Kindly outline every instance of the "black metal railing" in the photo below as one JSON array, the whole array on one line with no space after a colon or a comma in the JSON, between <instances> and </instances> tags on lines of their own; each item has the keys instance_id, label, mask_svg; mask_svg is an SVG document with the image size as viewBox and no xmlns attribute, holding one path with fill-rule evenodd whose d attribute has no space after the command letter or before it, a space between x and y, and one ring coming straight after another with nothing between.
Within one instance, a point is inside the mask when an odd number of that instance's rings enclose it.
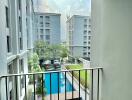
<instances>
[{"instance_id":1,"label":"black metal railing","mask_svg":"<svg viewBox=\"0 0 132 100\"><path fill-rule=\"evenodd\" d=\"M28 90L27 87L29 82L26 80L31 76L32 78L32 82L30 82L32 84L33 88L32 100L41 100L39 99L37 99L36 95L37 87L37 81L40 76L40 86L43 86L39 89L41 90L41 95L39 92L39 96L41 96L41 99L42 100L62 100L60 96L64 96L64 100L89 100L89 97L87 96L90 96L91 100L93 100L93 88L94 77L96 77L97 87L96 93L98 93L94 96L97 96L97 100L99 100L100 90L100 73L102 69L103 68L88 68L86 69L81 69L69 70L53 71L32 73L22 74L18 74L4 75L0 77L0 82L3 81L5 82L5 84L1 84L3 88L4 87L5 87L6 93L6 100L10 100L9 85L10 78L12 77L12 82L14 86L12 86L14 95L15 95L13 100L19 100L19 92L18 88L20 83L19 82L19 78L21 77L25 78L23 79L24 83L24 91L25 93L24 100L29 100L28 94ZM52 96L55 94L52 94L52 81L53 73L57 73L58 89L57 93L56 94L56 99L54 99ZM44 77L45 74L49 74L50 84L49 83L50 89L50 93L48 94L46 94L44 89L45 85L45 81ZM59 73L63 73L64 75L64 82L65 88L64 93L61 94L60 87L60 77ZM67 76L71 78L69 80L72 86L72 90L71 92L67 92L67 80ZM82 72L83 70L85 76L83 82L82 79ZM50 98L46 99L42 99L47 96ZM75 91L77 91L77 95L74 94ZM71 97L67 95L70 93L71 93ZM94 71L96 71L96 73L94 76ZM90 77L90 80L88 80L88 76L89 77ZM88 71L90 73L89 76L88 75ZM1 91L0 94L1 95L3 95ZM90 81L90 83L87 82ZM56 85L55 83L54 85ZM85 84L82 84L83 83ZM89 84L91 85L88 85ZM89 89L90 88L92 89ZM80 99L77 99L78 98Z\"/></svg>"}]
</instances>

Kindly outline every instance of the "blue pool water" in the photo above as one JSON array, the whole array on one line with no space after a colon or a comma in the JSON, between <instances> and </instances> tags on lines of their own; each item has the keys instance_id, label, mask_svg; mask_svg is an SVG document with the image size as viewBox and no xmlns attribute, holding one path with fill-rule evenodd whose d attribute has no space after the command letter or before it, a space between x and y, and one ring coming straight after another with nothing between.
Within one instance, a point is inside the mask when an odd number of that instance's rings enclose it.
<instances>
[{"instance_id":1,"label":"blue pool water","mask_svg":"<svg viewBox=\"0 0 132 100\"><path fill-rule=\"evenodd\" d=\"M51 93L54 94L58 93L58 73L52 73L51 76L51 85L52 89L51 87ZM64 93L65 91L65 77L63 73L59 73L59 93ZM47 74L46 72L45 77L45 84L46 94L50 94L50 74ZM69 83L68 79L66 79L66 92L72 91L72 86L70 82Z\"/></svg>"}]
</instances>

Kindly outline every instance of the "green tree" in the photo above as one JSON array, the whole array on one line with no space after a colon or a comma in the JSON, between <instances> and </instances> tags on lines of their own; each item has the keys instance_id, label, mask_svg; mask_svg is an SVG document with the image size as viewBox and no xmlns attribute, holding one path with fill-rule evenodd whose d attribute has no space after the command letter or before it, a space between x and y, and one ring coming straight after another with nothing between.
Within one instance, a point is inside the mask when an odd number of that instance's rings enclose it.
<instances>
[{"instance_id":1,"label":"green tree","mask_svg":"<svg viewBox=\"0 0 132 100\"><path fill-rule=\"evenodd\" d=\"M42 72L42 71L39 65L39 58L37 54L38 53L35 53L29 58L28 65L29 66L31 67L31 72L33 73L38 72ZM43 91L42 87L43 89L42 84L42 80L43 82L42 75L41 74L37 74L36 76L35 74L35 81L36 79L38 86L37 84L36 90L36 94L39 94L37 95L42 94L42 89ZM28 82L33 83L33 75L30 75L30 81ZM44 88L44 93L46 93L45 89ZM43 71L44 71L44 70L43 69Z\"/></svg>"},{"instance_id":2,"label":"green tree","mask_svg":"<svg viewBox=\"0 0 132 100\"><path fill-rule=\"evenodd\" d=\"M50 54L48 49L49 47L49 46L46 42L39 40L41 41L36 41L35 44L35 51L38 55L40 59L43 58L49 58L50 57L49 53Z\"/></svg>"},{"instance_id":3,"label":"green tree","mask_svg":"<svg viewBox=\"0 0 132 100\"><path fill-rule=\"evenodd\" d=\"M61 50L61 46L59 45L53 44L55 45L50 45L49 47L50 57L55 59L56 58L60 58Z\"/></svg>"},{"instance_id":4,"label":"green tree","mask_svg":"<svg viewBox=\"0 0 132 100\"><path fill-rule=\"evenodd\" d=\"M32 73L34 68L35 71L34 72L40 71L39 70L39 58L37 54L35 53L29 58L28 63L28 65L31 70Z\"/></svg>"},{"instance_id":5,"label":"green tree","mask_svg":"<svg viewBox=\"0 0 132 100\"><path fill-rule=\"evenodd\" d=\"M48 59L54 59L62 57L62 58L67 57L68 53L68 49L67 48L63 46L58 44L54 44L50 45L46 43L43 41L37 41L35 44L35 51L38 55L41 60L41 58Z\"/></svg>"},{"instance_id":6,"label":"green tree","mask_svg":"<svg viewBox=\"0 0 132 100\"><path fill-rule=\"evenodd\" d=\"M65 46L61 46L61 57L64 58L68 56L69 51L68 50Z\"/></svg>"}]
</instances>

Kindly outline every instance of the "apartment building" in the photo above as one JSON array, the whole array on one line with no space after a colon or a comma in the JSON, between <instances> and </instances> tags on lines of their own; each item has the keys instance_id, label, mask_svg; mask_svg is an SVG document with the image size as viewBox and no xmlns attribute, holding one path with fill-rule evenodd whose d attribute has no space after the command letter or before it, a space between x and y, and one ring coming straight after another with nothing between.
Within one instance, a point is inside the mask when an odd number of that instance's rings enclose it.
<instances>
[{"instance_id":1,"label":"apartment building","mask_svg":"<svg viewBox=\"0 0 132 100\"><path fill-rule=\"evenodd\" d=\"M85 58L89 60L90 60L90 46L91 34L91 30L90 17L88 16L74 15L70 18L68 18L67 23L67 40L69 48L70 54L70 55L74 57L81 58L79 57Z\"/></svg>"},{"instance_id":2,"label":"apartment building","mask_svg":"<svg viewBox=\"0 0 132 100\"><path fill-rule=\"evenodd\" d=\"M29 51L29 54L32 54L33 52L34 44L33 46L34 39L33 41L34 33L35 30L33 29L35 28L34 21L34 13L33 0L26 0L26 24L27 28L26 26L27 32L27 39L28 37L27 42L27 47Z\"/></svg>"},{"instance_id":3,"label":"apartment building","mask_svg":"<svg viewBox=\"0 0 132 100\"><path fill-rule=\"evenodd\" d=\"M0 75L4 75L11 74L16 73L14 74L21 73L28 73L28 67L27 63L28 57L28 53L30 50L31 52L33 48L32 41L32 36L33 30L32 32L33 12L33 4L32 0L0 0ZM0 95L0 100L7 100L5 99L12 100L23 100L24 98L25 93L23 87L24 89L24 77L19 77L17 82L13 81L16 79L12 77L9 78L6 79L8 80L1 80L0 83L1 90L0 91L4 95ZM15 87L16 83L18 87L18 89L19 90L15 91ZM7 87L5 86L6 82L8 84ZM5 92L6 88L8 91L8 93ZM7 94L9 96L4 96Z\"/></svg>"},{"instance_id":4,"label":"apartment building","mask_svg":"<svg viewBox=\"0 0 132 100\"><path fill-rule=\"evenodd\" d=\"M61 30L60 27L61 27L60 24L60 18L61 14L53 13L44 13L36 12L35 15L35 27L36 25L35 30L36 35L34 39L35 40L41 40L47 42L49 44L60 44L61 40L60 41L60 36L61 32L59 31Z\"/></svg>"}]
</instances>

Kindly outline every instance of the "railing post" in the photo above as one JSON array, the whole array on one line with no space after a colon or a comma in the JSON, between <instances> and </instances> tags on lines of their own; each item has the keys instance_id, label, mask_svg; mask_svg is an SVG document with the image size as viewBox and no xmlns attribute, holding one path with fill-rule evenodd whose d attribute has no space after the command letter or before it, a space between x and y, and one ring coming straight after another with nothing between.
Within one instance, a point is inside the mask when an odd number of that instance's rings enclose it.
<instances>
[{"instance_id":1,"label":"railing post","mask_svg":"<svg viewBox=\"0 0 132 100\"><path fill-rule=\"evenodd\" d=\"M59 71L58 73L58 100L59 100Z\"/></svg>"},{"instance_id":2,"label":"railing post","mask_svg":"<svg viewBox=\"0 0 132 100\"><path fill-rule=\"evenodd\" d=\"M66 71L65 74L65 100L67 99L66 87Z\"/></svg>"},{"instance_id":3,"label":"railing post","mask_svg":"<svg viewBox=\"0 0 132 100\"><path fill-rule=\"evenodd\" d=\"M6 89L6 100L8 100L8 90L7 81L7 77L5 77Z\"/></svg>"},{"instance_id":4,"label":"railing post","mask_svg":"<svg viewBox=\"0 0 132 100\"><path fill-rule=\"evenodd\" d=\"M26 81L26 74L25 76L25 100L27 100L27 87L26 84L27 86Z\"/></svg>"},{"instance_id":5,"label":"railing post","mask_svg":"<svg viewBox=\"0 0 132 100\"><path fill-rule=\"evenodd\" d=\"M85 70L85 100L87 100L87 85L88 87L87 82L87 70Z\"/></svg>"},{"instance_id":6,"label":"railing post","mask_svg":"<svg viewBox=\"0 0 132 100\"><path fill-rule=\"evenodd\" d=\"M73 70L72 73L72 100L74 96L73 95L74 89L73 86L74 88L73 77Z\"/></svg>"},{"instance_id":7,"label":"railing post","mask_svg":"<svg viewBox=\"0 0 132 100\"><path fill-rule=\"evenodd\" d=\"M43 72L42 75L42 80L41 78L42 84L42 100L43 100L44 96L44 83Z\"/></svg>"},{"instance_id":8,"label":"railing post","mask_svg":"<svg viewBox=\"0 0 132 100\"><path fill-rule=\"evenodd\" d=\"M36 92L35 89L36 91L35 86L35 74L33 74L33 78L34 84L34 100L36 100Z\"/></svg>"},{"instance_id":9,"label":"railing post","mask_svg":"<svg viewBox=\"0 0 132 100\"><path fill-rule=\"evenodd\" d=\"M51 73L50 74L50 100L52 100L52 84Z\"/></svg>"},{"instance_id":10,"label":"railing post","mask_svg":"<svg viewBox=\"0 0 132 100\"><path fill-rule=\"evenodd\" d=\"M18 96L17 85L17 76L15 76L15 83L16 95L16 100L18 100Z\"/></svg>"},{"instance_id":11,"label":"railing post","mask_svg":"<svg viewBox=\"0 0 132 100\"><path fill-rule=\"evenodd\" d=\"M98 79L97 92L97 100L99 100L99 85L100 87L99 81L100 83L99 78L100 78L99 75L100 70L98 68Z\"/></svg>"},{"instance_id":12,"label":"railing post","mask_svg":"<svg viewBox=\"0 0 132 100\"><path fill-rule=\"evenodd\" d=\"M93 68L91 71L91 100L93 100Z\"/></svg>"},{"instance_id":13,"label":"railing post","mask_svg":"<svg viewBox=\"0 0 132 100\"><path fill-rule=\"evenodd\" d=\"M79 71L79 100L80 98L80 69Z\"/></svg>"}]
</instances>

